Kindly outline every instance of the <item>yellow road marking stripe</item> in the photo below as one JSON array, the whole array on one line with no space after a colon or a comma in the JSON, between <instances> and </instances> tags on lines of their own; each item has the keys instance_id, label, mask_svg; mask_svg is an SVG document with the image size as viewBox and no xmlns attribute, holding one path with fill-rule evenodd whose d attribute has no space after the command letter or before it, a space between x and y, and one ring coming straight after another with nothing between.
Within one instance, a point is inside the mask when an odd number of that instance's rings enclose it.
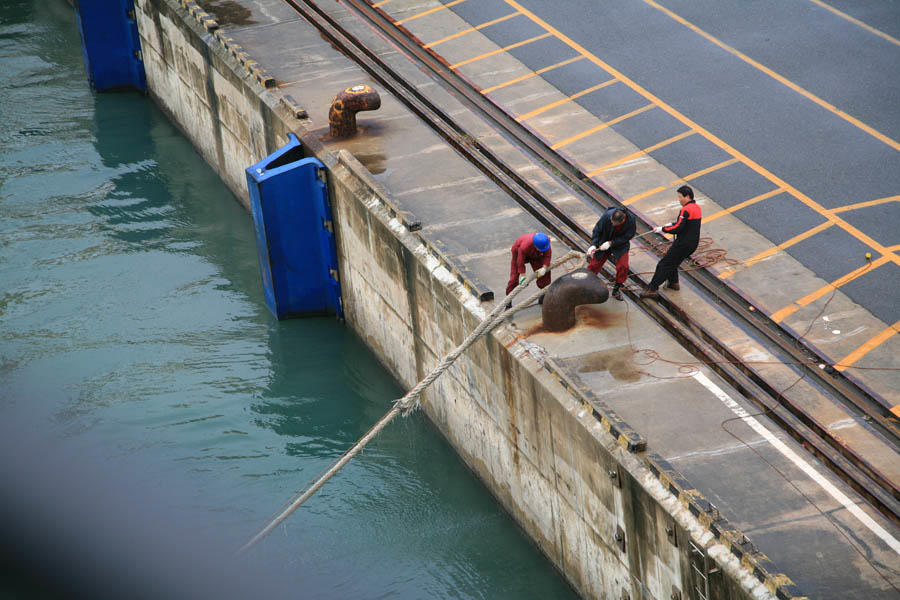
<instances>
[{"instance_id":1,"label":"yellow road marking stripe","mask_svg":"<svg viewBox=\"0 0 900 600\"><path fill-rule=\"evenodd\" d=\"M809 238L834 225L832 222L827 221L796 236L782 243L763 251L741 263L742 266L748 267L783 250ZM719 278L723 279L727 279L737 271L737 267L732 267L720 273Z\"/></svg>"},{"instance_id":2,"label":"yellow road marking stripe","mask_svg":"<svg viewBox=\"0 0 900 600\"><path fill-rule=\"evenodd\" d=\"M638 151L611 162L586 174L587 177L592 177L602 172L628 162L634 159L647 154L660 148L685 138L695 133L693 130L688 130L677 135L657 143L647 148Z\"/></svg>"},{"instance_id":3,"label":"yellow road marking stripe","mask_svg":"<svg viewBox=\"0 0 900 600\"><path fill-rule=\"evenodd\" d=\"M820 0L809 0L813 3L843 18L876 35L896 45L900 46L900 40L893 37L831 6Z\"/></svg>"},{"instance_id":4,"label":"yellow road marking stripe","mask_svg":"<svg viewBox=\"0 0 900 600\"><path fill-rule=\"evenodd\" d=\"M654 106L652 103L645 106L620 116L589 129L576 135L561 141L551 146L551 150L555 150L615 124L648 110Z\"/></svg>"},{"instance_id":5,"label":"yellow road marking stripe","mask_svg":"<svg viewBox=\"0 0 900 600\"><path fill-rule=\"evenodd\" d=\"M682 178L675 179L667 185L657 187L631 197L623 201L623 205L630 205L640 200L653 195L661 191L672 188L680 183L686 182L735 163L738 158L732 158L690 174Z\"/></svg>"},{"instance_id":6,"label":"yellow road marking stripe","mask_svg":"<svg viewBox=\"0 0 900 600\"><path fill-rule=\"evenodd\" d=\"M856 279L865 273L879 267L889 261L888 256L881 256L873 261L869 264L864 265L847 274L830 284L828 284L795 302L801 307L810 304L834 289L838 288Z\"/></svg>"},{"instance_id":7,"label":"yellow road marking stripe","mask_svg":"<svg viewBox=\"0 0 900 600\"><path fill-rule=\"evenodd\" d=\"M652 0L642 0L647 4L659 10L674 20L755 68L804 97L829 111L898 151L900 151L900 143L889 137L801 87L786 78L718 39L675 13Z\"/></svg>"},{"instance_id":8,"label":"yellow road marking stripe","mask_svg":"<svg viewBox=\"0 0 900 600\"><path fill-rule=\"evenodd\" d=\"M845 231L880 254L884 254L886 249L871 238L835 215L827 213L825 208L721 139L702 127L620 72L526 9L515 0L503 0L510 6L523 14L577 52L581 53L592 62L608 72L621 82L646 98L654 104L715 145L736 157L744 164L805 204L827 219L833 222ZM892 256L892 261L900 265L900 257Z\"/></svg>"},{"instance_id":9,"label":"yellow road marking stripe","mask_svg":"<svg viewBox=\"0 0 900 600\"><path fill-rule=\"evenodd\" d=\"M377 8L388 3L392 1L393 0L381 0L383 1L373 4L372 3L373 8Z\"/></svg>"},{"instance_id":10,"label":"yellow road marking stripe","mask_svg":"<svg viewBox=\"0 0 900 600\"><path fill-rule=\"evenodd\" d=\"M881 332L856 349L839 361L834 365L837 370L842 371L850 367L861 358L875 348L882 344L895 334L900 332L900 320ZM891 412L893 412L898 407L894 407Z\"/></svg>"},{"instance_id":11,"label":"yellow road marking stripe","mask_svg":"<svg viewBox=\"0 0 900 600\"><path fill-rule=\"evenodd\" d=\"M862 202L835 208L827 211L832 214L870 207L893 201L900 202L900 195L898 195L870 201Z\"/></svg>"},{"instance_id":12,"label":"yellow road marking stripe","mask_svg":"<svg viewBox=\"0 0 900 600\"><path fill-rule=\"evenodd\" d=\"M889 261L888 256L881 256L870 264L866 264L859 268L824 286L776 312L771 315L772 320L777 323L782 321L789 316L801 308L808 305L836 289L856 279L871 270L875 269Z\"/></svg>"},{"instance_id":13,"label":"yellow road marking stripe","mask_svg":"<svg viewBox=\"0 0 900 600\"><path fill-rule=\"evenodd\" d=\"M708 217L703 217L703 223L706 224L728 214L730 214L751 205L767 199L785 191L785 189L777 188L769 192L764 193L716 213Z\"/></svg>"},{"instance_id":14,"label":"yellow road marking stripe","mask_svg":"<svg viewBox=\"0 0 900 600\"><path fill-rule=\"evenodd\" d=\"M430 9L409 17L396 21L393 24L397 26L422 17L430 15L466 1L467 0L454 0L446 4L443 4L437 7Z\"/></svg>"},{"instance_id":15,"label":"yellow road marking stripe","mask_svg":"<svg viewBox=\"0 0 900 600\"><path fill-rule=\"evenodd\" d=\"M797 311L801 308L800 306L795 304L791 304L770 315L770 317L774 323L779 323Z\"/></svg>"},{"instance_id":16,"label":"yellow road marking stripe","mask_svg":"<svg viewBox=\"0 0 900 600\"><path fill-rule=\"evenodd\" d=\"M485 28L522 14L517 11L507 15L479 25L474 27L469 28L446 37L424 45L426 49L431 48L435 46Z\"/></svg>"},{"instance_id":17,"label":"yellow road marking stripe","mask_svg":"<svg viewBox=\"0 0 900 600\"><path fill-rule=\"evenodd\" d=\"M518 122L521 122L542 113L583 96L610 85L616 82L616 79L612 79L603 83L595 85L573 95L551 103L519 116L514 119Z\"/></svg>"},{"instance_id":18,"label":"yellow road marking stripe","mask_svg":"<svg viewBox=\"0 0 900 600\"><path fill-rule=\"evenodd\" d=\"M452 65L449 67L452 69L456 69L460 67L507 51L513 49L550 37L552 35L548 32L510 45L466 60Z\"/></svg>"},{"instance_id":19,"label":"yellow road marking stripe","mask_svg":"<svg viewBox=\"0 0 900 600\"><path fill-rule=\"evenodd\" d=\"M578 55L572 58L559 62L505 82L482 90L481 93L486 94L508 86L537 76L557 68L570 64L579 60L584 60L583 56Z\"/></svg>"}]
</instances>

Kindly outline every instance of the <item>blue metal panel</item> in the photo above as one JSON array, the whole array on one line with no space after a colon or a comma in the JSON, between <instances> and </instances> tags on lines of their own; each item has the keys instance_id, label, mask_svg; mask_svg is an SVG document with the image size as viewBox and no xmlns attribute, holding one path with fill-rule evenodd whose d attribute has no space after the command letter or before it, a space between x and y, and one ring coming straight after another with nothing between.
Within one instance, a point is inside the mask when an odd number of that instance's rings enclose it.
<instances>
[{"instance_id":1,"label":"blue metal panel","mask_svg":"<svg viewBox=\"0 0 900 600\"><path fill-rule=\"evenodd\" d=\"M316 158L302 158L301 142L290 133L288 144L246 170L252 213L256 232L259 261L267 305L278 318L319 314L335 314L343 318L338 277L337 256L324 167Z\"/></svg>"},{"instance_id":2,"label":"blue metal panel","mask_svg":"<svg viewBox=\"0 0 900 600\"><path fill-rule=\"evenodd\" d=\"M140 42L134 12L133 0L75 0L75 10L81 36L82 49L88 74L92 86L97 92L126 88L135 88L142 92L146 91L146 81L144 67L140 52Z\"/></svg>"}]
</instances>

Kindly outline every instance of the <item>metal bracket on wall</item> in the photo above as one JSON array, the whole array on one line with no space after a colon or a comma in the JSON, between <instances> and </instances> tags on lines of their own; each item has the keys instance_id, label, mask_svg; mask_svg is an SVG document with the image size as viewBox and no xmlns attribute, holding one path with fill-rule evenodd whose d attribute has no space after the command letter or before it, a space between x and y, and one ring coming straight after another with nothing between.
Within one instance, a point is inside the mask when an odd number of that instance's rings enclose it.
<instances>
[{"instance_id":1,"label":"metal bracket on wall","mask_svg":"<svg viewBox=\"0 0 900 600\"><path fill-rule=\"evenodd\" d=\"M665 528L665 532L668 540L674 547L678 547L677 533L677 529L674 521L671 520L670 519Z\"/></svg>"},{"instance_id":2,"label":"metal bracket on wall","mask_svg":"<svg viewBox=\"0 0 900 600\"><path fill-rule=\"evenodd\" d=\"M617 526L617 529L615 534L614 539L622 553L626 553L626 541L625 534L621 526Z\"/></svg>"},{"instance_id":3,"label":"metal bracket on wall","mask_svg":"<svg viewBox=\"0 0 900 600\"><path fill-rule=\"evenodd\" d=\"M609 476L612 483L614 487L621 489L622 487L622 478L619 465L616 465L612 470L608 471Z\"/></svg>"}]
</instances>

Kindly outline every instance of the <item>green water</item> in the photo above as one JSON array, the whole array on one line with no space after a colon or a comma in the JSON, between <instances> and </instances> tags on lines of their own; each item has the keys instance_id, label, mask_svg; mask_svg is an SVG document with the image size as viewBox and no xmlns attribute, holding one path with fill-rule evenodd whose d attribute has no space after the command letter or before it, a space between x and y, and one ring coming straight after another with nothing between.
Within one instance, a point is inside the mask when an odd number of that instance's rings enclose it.
<instances>
[{"instance_id":1,"label":"green water","mask_svg":"<svg viewBox=\"0 0 900 600\"><path fill-rule=\"evenodd\" d=\"M331 318L277 322L264 308L250 218L180 134L148 99L136 94L93 95L86 82L72 10L64 0L3 0L0 6L0 423L6 430L0 464L25 476L0 486L0 509L32 494L48 502L25 501L27 516L17 524L36 539L48 528L41 550L62 548L76 555L99 553L108 565L141 546L154 555L173 553L202 540L224 556L243 544L279 506L368 429L402 391L354 334ZM395 424L246 559L282 586L251 582L261 597L346 598L570 598L570 589L420 414ZM79 502L93 509L51 527L49 513ZM119 487L131 488L130 517L118 518ZM60 528L84 522L76 538L61 542ZM162 552L144 539L157 535L166 540ZM112 576L100 574L89 579L96 585Z\"/></svg>"}]
</instances>

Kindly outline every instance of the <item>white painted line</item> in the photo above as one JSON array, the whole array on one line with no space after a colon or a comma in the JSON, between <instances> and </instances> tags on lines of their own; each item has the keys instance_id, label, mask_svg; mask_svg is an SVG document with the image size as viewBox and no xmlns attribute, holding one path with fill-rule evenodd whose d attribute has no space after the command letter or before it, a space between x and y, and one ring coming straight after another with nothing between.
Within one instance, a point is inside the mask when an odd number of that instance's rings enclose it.
<instances>
[{"instance_id":1,"label":"white painted line","mask_svg":"<svg viewBox=\"0 0 900 600\"><path fill-rule=\"evenodd\" d=\"M848 497L760 423L719 387L702 373L698 371L692 376L711 392L736 415L805 473L889 546L893 550L900 556L900 542L862 510Z\"/></svg>"}]
</instances>

